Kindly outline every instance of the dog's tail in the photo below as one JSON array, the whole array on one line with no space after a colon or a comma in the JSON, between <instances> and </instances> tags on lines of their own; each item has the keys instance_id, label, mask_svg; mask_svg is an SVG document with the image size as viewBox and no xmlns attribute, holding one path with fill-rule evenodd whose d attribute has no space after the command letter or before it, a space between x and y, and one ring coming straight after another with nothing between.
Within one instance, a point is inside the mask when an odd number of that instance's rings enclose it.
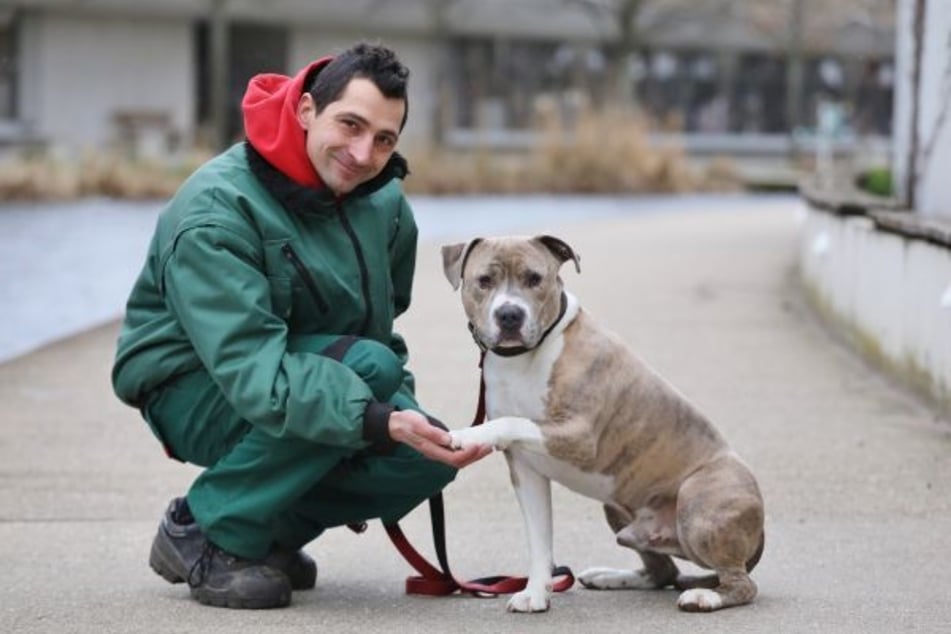
<instances>
[{"instance_id":1,"label":"dog's tail","mask_svg":"<svg viewBox=\"0 0 951 634\"><path fill-rule=\"evenodd\" d=\"M756 551L751 558L747 561L746 566L747 572L751 572L755 567L758 563L763 553L765 545L765 533L761 533L761 538L758 547Z\"/></svg>"}]
</instances>

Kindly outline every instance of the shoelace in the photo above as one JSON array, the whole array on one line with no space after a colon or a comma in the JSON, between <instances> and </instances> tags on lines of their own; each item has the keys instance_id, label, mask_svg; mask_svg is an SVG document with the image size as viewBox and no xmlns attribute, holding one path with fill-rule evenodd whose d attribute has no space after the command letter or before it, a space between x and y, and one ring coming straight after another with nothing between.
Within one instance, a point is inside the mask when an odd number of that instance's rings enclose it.
<instances>
[{"instance_id":1,"label":"shoelace","mask_svg":"<svg viewBox=\"0 0 951 634\"><path fill-rule=\"evenodd\" d=\"M209 569L216 553L219 549L210 541L206 540L201 554L189 571L187 582L190 588L194 588L202 584Z\"/></svg>"}]
</instances>

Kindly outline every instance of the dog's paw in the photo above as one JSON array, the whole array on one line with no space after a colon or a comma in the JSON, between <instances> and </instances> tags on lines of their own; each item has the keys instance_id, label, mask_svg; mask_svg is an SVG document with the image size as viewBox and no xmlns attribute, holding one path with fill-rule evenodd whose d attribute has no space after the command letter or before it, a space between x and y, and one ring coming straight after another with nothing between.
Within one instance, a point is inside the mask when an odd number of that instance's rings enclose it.
<instances>
[{"instance_id":1,"label":"dog's paw","mask_svg":"<svg viewBox=\"0 0 951 634\"><path fill-rule=\"evenodd\" d=\"M526 589L515 594L511 597L507 605L507 612L526 613L544 612L548 610L550 606L550 597L549 593L545 591L539 592L534 592Z\"/></svg>"},{"instance_id":2,"label":"dog's paw","mask_svg":"<svg viewBox=\"0 0 951 634\"><path fill-rule=\"evenodd\" d=\"M643 570L631 570L596 567L587 569L579 575L578 580L583 586L589 589L603 590L624 589L653 589L657 586Z\"/></svg>"},{"instance_id":3,"label":"dog's paw","mask_svg":"<svg viewBox=\"0 0 951 634\"><path fill-rule=\"evenodd\" d=\"M721 595L714 590L697 588L685 591L679 595L677 604L680 609L687 612L708 612L720 609L723 605L723 599Z\"/></svg>"},{"instance_id":4,"label":"dog's paw","mask_svg":"<svg viewBox=\"0 0 951 634\"><path fill-rule=\"evenodd\" d=\"M465 430L454 430L450 432L450 448L452 449L459 450L464 449L473 443L468 442L467 437L465 434Z\"/></svg>"},{"instance_id":5,"label":"dog's paw","mask_svg":"<svg viewBox=\"0 0 951 634\"><path fill-rule=\"evenodd\" d=\"M482 432L481 428L475 427L464 428L466 429L450 430L450 447L453 449L465 449L472 446L481 445L492 445Z\"/></svg>"}]
</instances>

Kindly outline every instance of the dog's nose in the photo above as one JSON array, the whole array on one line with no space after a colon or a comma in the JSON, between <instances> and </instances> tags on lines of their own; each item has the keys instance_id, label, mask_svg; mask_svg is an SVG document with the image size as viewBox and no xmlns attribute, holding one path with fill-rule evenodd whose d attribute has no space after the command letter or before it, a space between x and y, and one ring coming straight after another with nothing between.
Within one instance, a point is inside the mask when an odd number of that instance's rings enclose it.
<instances>
[{"instance_id":1,"label":"dog's nose","mask_svg":"<svg viewBox=\"0 0 951 634\"><path fill-rule=\"evenodd\" d=\"M522 326L525 316L524 310L517 306L511 304L507 304L500 307L496 312L496 319L499 326L503 332L510 332L517 331Z\"/></svg>"}]
</instances>

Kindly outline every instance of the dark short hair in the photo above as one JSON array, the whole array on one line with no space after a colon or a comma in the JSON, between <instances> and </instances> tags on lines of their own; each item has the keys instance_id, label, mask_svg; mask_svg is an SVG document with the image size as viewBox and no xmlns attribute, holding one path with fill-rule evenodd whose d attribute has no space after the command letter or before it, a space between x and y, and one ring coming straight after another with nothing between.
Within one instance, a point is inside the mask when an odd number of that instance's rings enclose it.
<instances>
[{"instance_id":1,"label":"dark short hair","mask_svg":"<svg viewBox=\"0 0 951 634\"><path fill-rule=\"evenodd\" d=\"M314 100L318 113L331 103L339 100L350 81L355 78L370 79L386 98L403 100L405 107L400 130L405 126L408 114L407 82L409 71L398 58L395 52L384 46L361 42L337 55L325 66L315 71L313 76L306 78L305 89Z\"/></svg>"}]
</instances>

